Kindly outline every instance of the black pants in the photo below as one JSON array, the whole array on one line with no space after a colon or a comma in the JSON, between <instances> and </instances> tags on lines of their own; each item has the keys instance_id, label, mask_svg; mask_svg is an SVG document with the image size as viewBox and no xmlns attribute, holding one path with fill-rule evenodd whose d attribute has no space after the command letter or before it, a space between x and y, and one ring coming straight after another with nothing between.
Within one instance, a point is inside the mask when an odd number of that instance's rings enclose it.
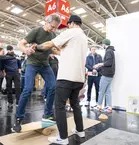
<instances>
[{"instance_id":1,"label":"black pants","mask_svg":"<svg viewBox=\"0 0 139 145\"><path fill-rule=\"evenodd\" d=\"M68 137L67 128L66 110L65 109L66 102L69 98L70 102L70 104L73 110L75 125L76 123L76 130L80 132L81 131L83 131L83 122L82 117L81 108L79 104L79 100L78 98L79 92L82 88L83 87L83 83L79 83L63 80L58 80L56 84L55 97L55 112L57 125L61 139L66 139Z\"/></svg>"},{"instance_id":2,"label":"black pants","mask_svg":"<svg viewBox=\"0 0 139 145\"><path fill-rule=\"evenodd\" d=\"M16 103L17 105L19 100L20 94L20 74L19 73L17 74L6 76L6 82L7 94L8 102L12 104L13 104L12 89L12 80L14 83L15 89L16 99Z\"/></svg>"},{"instance_id":3,"label":"black pants","mask_svg":"<svg viewBox=\"0 0 139 145\"><path fill-rule=\"evenodd\" d=\"M100 76L95 77L97 76L88 76L88 86L87 97L87 101L91 102L89 101L91 101L91 95L93 83L95 85L96 95L96 102L98 102L99 88Z\"/></svg>"}]
</instances>

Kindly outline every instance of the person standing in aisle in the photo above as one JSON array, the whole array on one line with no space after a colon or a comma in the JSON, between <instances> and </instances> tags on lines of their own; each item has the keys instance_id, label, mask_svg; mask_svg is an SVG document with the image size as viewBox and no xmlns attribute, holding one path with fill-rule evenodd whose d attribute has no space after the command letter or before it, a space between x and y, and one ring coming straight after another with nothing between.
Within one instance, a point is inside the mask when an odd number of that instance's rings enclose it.
<instances>
[{"instance_id":1,"label":"person standing in aisle","mask_svg":"<svg viewBox=\"0 0 139 145\"><path fill-rule=\"evenodd\" d=\"M0 87L0 91L1 93L3 79L4 77L3 68L4 70L3 64L3 60L0 59ZM2 48L0 48L0 57L1 58L2 55L3 57L4 53L4 49ZM1 108L1 95L0 97L0 110Z\"/></svg>"},{"instance_id":2,"label":"person standing in aisle","mask_svg":"<svg viewBox=\"0 0 139 145\"><path fill-rule=\"evenodd\" d=\"M13 127L13 130L16 132L20 132L22 128L21 129L21 124L25 114L25 110L29 97L30 97L33 90L34 82L36 74L39 73L42 77L47 85L48 91L46 95L47 97L47 101L45 106L44 113L42 120L45 121L49 120L53 120L53 106L55 87L55 77L53 72L49 64L48 57L49 59L49 54L53 53L52 52L52 50L42 51L35 51L34 48L36 45L37 44L41 44L44 42L49 41L56 37L56 34L54 33L60 24L61 22L60 16L56 14L53 14L46 17L45 18L45 24L43 27L39 27L32 30L24 39L20 41L19 46L20 50L27 55L28 55L26 68L25 75L25 85L19 101L19 102L16 115L16 121ZM28 49L26 46L27 43L32 44Z\"/></svg>"},{"instance_id":3,"label":"person standing in aisle","mask_svg":"<svg viewBox=\"0 0 139 145\"><path fill-rule=\"evenodd\" d=\"M85 65L88 71L88 86L87 97L87 101L85 106L89 106L90 105L91 97L92 88L93 84L95 85L96 95L96 104L98 101L99 85L100 80L101 76L101 68L95 69L94 70L93 66L99 63L102 63L102 59L101 55L97 54L96 52L96 48L94 47L91 48L91 53L87 56L86 61L86 65ZM91 106L93 107L97 106L95 105L96 106Z\"/></svg>"},{"instance_id":4,"label":"person standing in aisle","mask_svg":"<svg viewBox=\"0 0 139 145\"><path fill-rule=\"evenodd\" d=\"M4 60L8 60L17 59L13 56L10 56L4 55L4 49L2 48L0 48L0 81L2 82L4 76L5 78L4 67ZM1 99L0 101L0 110L1 108ZM1 85L2 85L2 84L1 83Z\"/></svg>"},{"instance_id":5,"label":"person standing in aisle","mask_svg":"<svg viewBox=\"0 0 139 145\"><path fill-rule=\"evenodd\" d=\"M12 86L12 82L14 82L15 91L16 97L16 105L18 105L18 103L20 95L20 78L21 64L19 60L17 59L13 59L11 60L4 60L4 70L6 74L6 87L7 91L8 105L8 109L11 109L9 110L13 109L13 97L12 95L13 91ZM9 57L13 56L13 57L15 56L16 58L16 55L14 53L13 47L9 45L7 47L7 52L6 56Z\"/></svg>"},{"instance_id":6,"label":"person standing in aisle","mask_svg":"<svg viewBox=\"0 0 139 145\"><path fill-rule=\"evenodd\" d=\"M111 85L115 72L115 56L114 52L115 50L113 46L110 46L111 42L109 41L111 40L105 39L102 43L105 50L106 50L104 58L104 63L100 63L94 66L95 69L102 67L102 78L101 76L99 91L98 104L95 109L100 110L101 112L101 110L108 113L111 113L112 112L112 108L111 99L112 98L111 93ZM105 94L106 102L106 107L103 108L103 110L102 109L102 105L104 96Z\"/></svg>"},{"instance_id":7,"label":"person standing in aisle","mask_svg":"<svg viewBox=\"0 0 139 145\"><path fill-rule=\"evenodd\" d=\"M55 95L55 109L56 121L59 133L60 136L52 138L49 138L49 141L53 143L66 145L70 142L68 140L67 125L66 112L65 108L66 102L69 98L70 104L73 110L74 116L74 120L76 125L76 129L72 131L74 132L73 133L78 135L80 137L85 137L85 133L83 127L83 122L82 117L81 108L79 104L79 92L82 88L85 81L85 62L86 56L88 49L88 41L86 36L81 28L82 22L81 18L80 17L76 15L72 15L68 21L67 23L69 28L69 29L61 33L61 34L51 41L38 46L37 47L36 49L40 49L45 50L53 48L51 47L55 47L59 50L61 48L60 58L59 67L56 86Z\"/></svg>"}]
</instances>

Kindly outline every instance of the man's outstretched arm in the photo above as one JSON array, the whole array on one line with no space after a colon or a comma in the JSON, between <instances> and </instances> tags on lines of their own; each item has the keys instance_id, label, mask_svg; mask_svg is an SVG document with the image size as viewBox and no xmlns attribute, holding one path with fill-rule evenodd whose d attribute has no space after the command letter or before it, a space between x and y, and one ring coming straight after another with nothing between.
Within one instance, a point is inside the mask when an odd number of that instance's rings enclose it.
<instances>
[{"instance_id":1,"label":"man's outstretched arm","mask_svg":"<svg viewBox=\"0 0 139 145\"><path fill-rule=\"evenodd\" d=\"M59 48L55 46L53 42L52 41L49 41L45 42L41 44L36 46L36 49L39 50L44 50L45 51L50 49L54 47L58 50L59 50Z\"/></svg>"}]
</instances>

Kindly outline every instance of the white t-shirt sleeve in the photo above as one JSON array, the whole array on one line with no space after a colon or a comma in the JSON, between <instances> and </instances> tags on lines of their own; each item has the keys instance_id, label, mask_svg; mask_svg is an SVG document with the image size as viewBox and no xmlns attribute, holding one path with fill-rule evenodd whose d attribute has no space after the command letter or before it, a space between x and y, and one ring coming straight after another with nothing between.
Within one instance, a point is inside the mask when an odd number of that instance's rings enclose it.
<instances>
[{"instance_id":1,"label":"white t-shirt sleeve","mask_svg":"<svg viewBox=\"0 0 139 145\"><path fill-rule=\"evenodd\" d=\"M54 44L56 47L61 47L67 43L72 37L73 39L73 36L70 30L67 30L63 32L62 33L52 40L51 40Z\"/></svg>"}]
</instances>

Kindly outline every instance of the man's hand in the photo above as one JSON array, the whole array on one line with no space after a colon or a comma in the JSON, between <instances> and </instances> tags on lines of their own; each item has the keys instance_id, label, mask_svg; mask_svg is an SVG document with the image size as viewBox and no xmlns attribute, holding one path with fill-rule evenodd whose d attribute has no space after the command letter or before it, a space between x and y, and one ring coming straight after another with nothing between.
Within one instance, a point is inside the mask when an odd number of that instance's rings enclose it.
<instances>
[{"instance_id":1,"label":"man's hand","mask_svg":"<svg viewBox=\"0 0 139 145\"><path fill-rule=\"evenodd\" d=\"M49 57L52 59L54 59L54 54L50 54Z\"/></svg>"},{"instance_id":2,"label":"man's hand","mask_svg":"<svg viewBox=\"0 0 139 145\"><path fill-rule=\"evenodd\" d=\"M29 56L30 55L34 53L35 53L35 48L37 45L38 44L33 44L33 45L25 50L24 53Z\"/></svg>"},{"instance_id":3,"label":"man's hand","mask_svg":"<svg viewBox=\"0 0 139 145\"><path fill-rule=\"evenodd\" d=\"M94 69L92 72L93 75L96 75L97 74L97 70Z\"/></svg>"},{"instance_id":4,"label":"man's hand","mask_svg":"<svg viewBox=\"0 0 139 145\"><path fill-rule=\"evenodd\" d=\"M92 67L96 69L101 67L105 64L101 63L99 63L94 66Z\"/></svg>"},{"instance_id":5,"label":"man's hand","mask_svg":"<svg viewBox=\"0 0 139 145\"><path fill-rule=\"evenodd\" d=\"M21 74L21 69L18 69L19 74Z\"/></svg>"}]
</instances>

